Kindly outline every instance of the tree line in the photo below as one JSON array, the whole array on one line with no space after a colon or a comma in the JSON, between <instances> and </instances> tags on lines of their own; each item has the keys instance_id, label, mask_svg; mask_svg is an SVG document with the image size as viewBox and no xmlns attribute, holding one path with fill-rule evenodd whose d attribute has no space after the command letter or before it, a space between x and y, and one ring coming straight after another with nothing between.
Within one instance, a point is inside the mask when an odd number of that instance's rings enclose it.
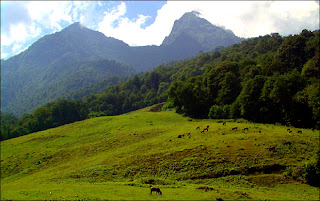
<instances>
[{"instance_id":1,"label":"tree line","mask_svg":"<svg viewBox=\"0 0 320 201\"><path fill-rule=\"evenodd\" d=\"M209 70L202 75L190 78L185 81L176 81L172 83L168 91L169 98L168 103L177 108L177 111L194 117L203 118L244 118L253 122L272 123L279 123L299 127L319 127L320 119L320 92L319 31L313 32L304 30L298 35L290 36L283 38L277 35L258 38L256 45L250 47L257 50L253 52L245 46L252 42L252 40L245 41L238 45L237 52L230 48L230 54L226 55L227 58L217 66Z\"/></svg>"},{"instance_id":2,"label":"tree line","mask_svg":"<svg viewBox=\"0 0 320 201\"><path fill-rule=\"evenodd\" d=\"M201 54L192 59L159 66L152 71L143 74L135 75L119 84L107 87L103 92L89 95L82 99L74 100L61 100L49 103L42 107L38 108L31 114L25 114L19 120L10 114L1 114L1 140L7 139L93 117L109 115L117 115L135 110L161 102L167 102L164 108L175 108L177 112L197 118L244 118L254 122L271 123L278 123L300 127L310 127L319 128L320 117L320 94L319 30L312 32L304 29L300 34L283 37L278 34L272 34L246 40L227 48Z\"/></svg>"}]
</instances>

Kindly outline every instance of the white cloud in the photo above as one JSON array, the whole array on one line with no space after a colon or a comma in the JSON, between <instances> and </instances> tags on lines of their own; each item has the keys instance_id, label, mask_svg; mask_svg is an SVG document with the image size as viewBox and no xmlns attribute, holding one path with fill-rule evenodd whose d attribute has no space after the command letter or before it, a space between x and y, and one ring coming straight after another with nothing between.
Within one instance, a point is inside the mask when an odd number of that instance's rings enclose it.
<instances>
[{"instance_id":1,"label":"white cloud","mask_svg":"<svg viewBox=\"0 0 320 201\"><path fill-rule=\"evenodd\" d=\"M1 52L1 59L5 59L8 55L9 57L9 55L10 54Z\"/></svg>"},{"instance_id":2,"label":"white cloud","mask_svg":"<svg viewBox=\"0 0 320 201\"><path fill-rule=\"evenodd\" d=\"M123 16L126 14L126 6L124 2L109 11L104 12L104 17L102 21L98 25L98 31L102 32L107 36L118 38L131 45L139 45L143 44L147 45L151 41L146 40L146 36L145 30L140 27L146 22L146 20L150 17L139 14L137 19L129 19ZM143 39L144 43L140 40Z\"/></svg>"},{"instance_id":3,"label":"white cloud","mask_svg":"<svg viewBox=\"0 0 320 201\"><path fill-rule=\"evenodd\" d=\"M17 52L15 51L20 50L22 45L18 43L17 43L13 45L12 50L13 52Z\"/></svg>"},{"instance_id":4,"label":"white cloud","mask_svg":"<svg viewBox=\"0 0 320 201\"><path fill-rule=\"evenodd\" d=\"M14 42L24 42L26 41L26 37L28 34L27 27L23 24L19 24L15 25L11 25L10 28L10 34L11 38L15 39L14 40Z\"/></svg>"},{"instance_id":5,"label":"white cloud","mask_svg":"<svg viewBox=\"0 0 320 201\"><path fill-rule=\"evenodd\" d=\"M317 29L319 22L319 5L313 1L256 1L258 2L250 1L226 1L222 2L216 1L200 2L199 5L194 4L194 7L199 9L202 15L201 16L216 25L223 26L228 29L230 29L237 35L243 37L253 37L268 34L272 32L278 32L284 35L298 33L305 28L313 30ZM194 2L190 2L191 5Z\"/></svg>"},{"instance_id":6,"label":"white cloud","mask_svg":"<svg viewBox=\"0 0 320 201\"><path fill-rule=\"evenodd\" d=\"M138 19L132 20L124 17L126 10L125 3L122 3L110 11L105 13L105 17L99 24L98 31L102 32L107 36L115 37L131 45L152 45L150 44L160 45L165 37L170 34L174 21L180 18L185 12L189 12L195 10L201 13L200 17L204 18L213 24L218 26L222 26L233 31L237 36L244 37L254 37L269 34L273 32L278 32L283 35L299 33L304 28L312 30L318 29L319 23L319 4L314 1L247 1L168 1L158 12L154 23L144 29L140 27L145 21L147 16L139 16ZM113 25L117 22L119 22L116 27Z\"/></svg>"},{"instance_id":7,"label":"white cloud","mask_svg":"<svg viewBox=\"0 0 320 201\"><path fill-rule=\"evenodd\" d=\"M71 2L65 1L33 1L28 4L27 5L27 10L28 8L30 18L34 21L38 23L47 28L53 29L53 30L57 31L62 29L61 24L60 26L61 21L64 21L70 23L72 22L71 11L72 7Z\"/></svg>"},{"instance_id":8,"label":"white cloud","mask_svg":"<svg viewBox=\"0 0 320 201\"><path fill-rule=\"evenodd\" d=\"M172 15L167 15L166 12L165 6L159 11L154 23L146 28L142 28L142 26L150 16L145 16L140 14L137 19L129 19L123 16L126 14L126 4L122 2L121 4L111 10L104 13L105 15L103 20L99 23L98 28L98 32L99 31L110 37L114 37L122 40L132 46L151 45L153 44L160 45L164 37L169 34L174 20L182 16L183 12L182 10L178 12L177 8L168 7L171 9Z\"/></svg>"}]
</instances>

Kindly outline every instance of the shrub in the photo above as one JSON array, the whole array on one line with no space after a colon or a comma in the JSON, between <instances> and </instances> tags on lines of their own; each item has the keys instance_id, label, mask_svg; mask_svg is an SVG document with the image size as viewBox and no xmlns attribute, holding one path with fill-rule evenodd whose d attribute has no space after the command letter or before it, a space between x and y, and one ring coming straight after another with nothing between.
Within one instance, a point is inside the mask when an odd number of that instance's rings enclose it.
<instances>
[{"instance_id":1,"label":"shrub","mask_svg":"<svg viewBox=\"0 0 320 201\"><path fill-rule=\"evenodd\" d=\"M320 187L320 150L318 150L317 157L317 158L316 162L309 162L304 166L302 175L303 177L309 185L314 186Z\"/></svg>"},{"instance_id":2,"label":"shrub","mask_svg":"<svg viewBox=\"0 0 320 201\"><path fill-rule=\"evenodd\" d=\"M221 106L217 105L213 105L210 109L208 116L209 118L214 119L228 119L230 116L230 105Z\"/></svg>"}]
</instances>

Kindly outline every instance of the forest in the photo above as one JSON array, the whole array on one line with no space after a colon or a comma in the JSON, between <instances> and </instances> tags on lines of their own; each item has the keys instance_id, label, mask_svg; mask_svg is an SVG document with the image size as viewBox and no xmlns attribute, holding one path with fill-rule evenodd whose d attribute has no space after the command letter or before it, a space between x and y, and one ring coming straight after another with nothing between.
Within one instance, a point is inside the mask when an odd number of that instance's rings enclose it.
<instances>
[{"instance_id":1,"label":"forest","mask_svg":"<svg viewBox=\"0 0 320 201\"><path fill-rule=\"evenodd\" d=\"M100 116L118 115L158 103L167 102L162 109L175 109L179 113L196 118L231 119L243 118L253 122L279 124L303 128L314 128L319 129L320 121L320 69L319 30L314 31L302 30L301 34L291 35L284 37L276 33L259 37L248 39L224 49L220 47L210 52L200 54L193 58L188 60L160 65L153 70L142 74L137 74L116 85L109 86L101 93L91 94L82 99L74 100L62 99L58 101L48 103L29 114L24 114L20 119L10 114L1 114L1 140L4 140L89 118ZM78 97L71 93L69 97Z\"/></svg>"}]
</instances>

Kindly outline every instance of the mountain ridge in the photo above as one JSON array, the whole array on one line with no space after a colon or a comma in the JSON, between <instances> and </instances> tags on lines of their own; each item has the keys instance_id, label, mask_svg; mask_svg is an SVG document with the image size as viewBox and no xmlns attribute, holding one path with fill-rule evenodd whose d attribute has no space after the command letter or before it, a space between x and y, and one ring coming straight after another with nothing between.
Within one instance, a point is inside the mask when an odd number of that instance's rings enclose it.
<instances>
[{"instance_id":1,"label":"mountain ridge","mask_svg":"<svg viewBox=\"0 0 320 201\"><path fill-rule=\"evenodd\" d=\"M220 27L216 26L212 24L204 18L199 17L200 13L194 11L190 12L184 14L181 18L175 21L171 32L163 41L162 45L168 45L172 43L181 33L187 34L191 37L197 40L203 47L203 51L209 51L213 49L218 46L228 46L231 44L240 42L244 40L239 37L235 36L235 34L230 30L226 30ZM228 41L224 40L228 37Z\"/></svg>"},{"instance_id":2,"label":"mountain ridge","mask_svg":"<svg viewBox=\"0 0 320 201\"><path fill-rule=\"evenodd\" d=\"M54 91L60 87L54 88L44 79L50 77L55 83L59 83L59 75L64 72L68 72L69 67L73 69L72 73L76 73L74 66L81 66L80 62L90 62L106 60L116 62L121 66L126 66L131 68L131 70L126 70L122 75L129 75L128 72L143 72L148 71L161 64L174 60L183 60L194 56L201 52L206 51L210 48L205 48L199 38L187 32L177 33L175 37L170 44L157 46L144 46L132 47L120 40L106 36L102 33L87 28L80 23L76 22L58 32L44 36L34 43L26 50L15 56L1 62L1 77L2 81L1 90L1 110L7 112L13 113L20 115L26 112L30 112L34 109L44 104L49 101L38 94L48 94L57 92L46 92L43 90ZM86 66L91 68L90 72L95 73L102 79L114 75L105 73L105 77L100 77L101 73L95 69L95 66ZM193 13L187 13L186 16L190 16L194 20L199 18ZM61 96L65 96L64 92L59 92ZM185 16L179 20L186 21ZM174 26L172 30L180 29ZM9 103L11 109L7 108ZM187 26L190 26L195 23L191 23ZM85 81L86 78L79 78ZM216 47L212 45L212 50ZM70 74L71 78L75 76ZM210 34L205 35L205 37L209 36ZM68 80L71 82L76 80ZM102 80L94 80L98 82ZM207 22L206 26L210 25ZM44 86L44 83L49 84ZM38 102L35 105L34 101ZM199 21L204 22L204 20Z\"/></svg>"}]
</instances>

